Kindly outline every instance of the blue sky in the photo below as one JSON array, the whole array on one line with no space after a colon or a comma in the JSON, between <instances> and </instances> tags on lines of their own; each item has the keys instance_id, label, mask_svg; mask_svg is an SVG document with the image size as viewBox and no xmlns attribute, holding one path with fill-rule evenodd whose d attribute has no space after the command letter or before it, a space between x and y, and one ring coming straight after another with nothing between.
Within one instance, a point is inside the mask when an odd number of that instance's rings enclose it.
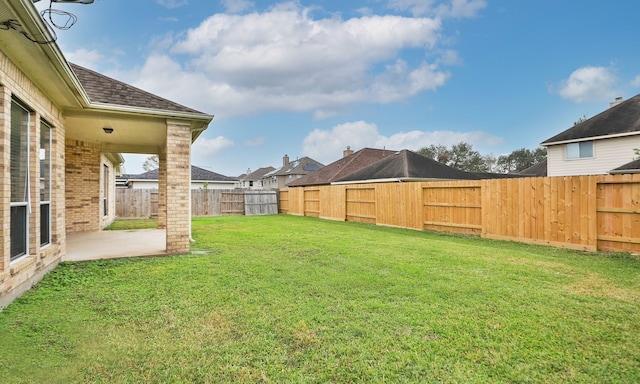
<instances>
[{"instance_id":1,"label":"blue sky","mask_svg":"<svg viewBox=\"0 0 640 384\"><path fill-rule=\"evenodd\" d=\"M305 155L327 164L339 159L347 145L356 150L366 147L415 150L431 144L451 145L465 140L483 154L501 155L523 147L533 149L542 141L568 128L582 116L592 117L607 108L610 101L619 96L626 99L640 93L640 52L636 41L640 31L640 2L632 0L609 2L598 0L547 0L525 1L499 0L368 0L356 1L314 0L291 1L209 0L97 0L91 5L53 3L55 8L71 12L79 18L71 30L57 31L58 43L68 60L216 117L193 146L192 163L231 177L265 166L280 167L285 154L294 159ZM139 174L144 156L126 157L125 172ZM48 0L37 3L39 9L48 7Z\"/></svg>"}]
</instances>

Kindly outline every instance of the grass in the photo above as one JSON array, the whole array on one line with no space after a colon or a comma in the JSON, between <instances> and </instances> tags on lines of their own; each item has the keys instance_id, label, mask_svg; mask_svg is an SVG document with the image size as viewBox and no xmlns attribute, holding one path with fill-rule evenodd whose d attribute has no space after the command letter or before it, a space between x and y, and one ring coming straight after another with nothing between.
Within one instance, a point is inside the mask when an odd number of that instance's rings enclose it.
<instances>
[{"instance_id":1,"label":"grass","mask_svg":"<svg viewBox=\"0 0 640 384\"><path fill-rule=\"evenodd\" d=\"M125 219L121 220L115 220L112 224L105 228L105 230L124 230L147 229L156 229L158 226L158 219Z\"/></svg>"},{"instance_id":2,"label":"grass","mask_svg":"<svg viewBox=\"0 0 640 384\"><path fill-rule=\"evenodd\" d=\"M591 254L536 246L289 216L194 218L194 243L191 255L62 264L37 286L0 313L0 383L44 382L203 383L298 382L302 383L399 382L489 383L640 383L640 258L626 254Z\"/></svg>"}]
</instances>

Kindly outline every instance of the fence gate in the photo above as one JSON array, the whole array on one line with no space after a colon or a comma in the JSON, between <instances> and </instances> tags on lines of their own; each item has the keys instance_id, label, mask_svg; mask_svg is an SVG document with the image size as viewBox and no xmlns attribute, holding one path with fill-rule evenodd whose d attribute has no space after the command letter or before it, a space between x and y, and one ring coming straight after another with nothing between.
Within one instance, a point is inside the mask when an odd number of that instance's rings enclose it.
<instances>
[{"instance_id":1,"label":"fence gate","mask_svg":"<svg viewBox=\"0 0 640 384\"><path fill-rule=\"evenodd\" d=\"M222 191L221 206L221 215L242 215L245 210L244 203L244 191Z\"/></svg>"},{"instance_id":2,"label":"fence gate","mask_svg":"<svg viewBox=\"0 0 640 384\"><path fill-rule=\"evenodd\" d=\"M244 213L246 216L255 215L259 215L278 214L278 198L277 191L244 191Z\"/></svg>"}]
</instances>

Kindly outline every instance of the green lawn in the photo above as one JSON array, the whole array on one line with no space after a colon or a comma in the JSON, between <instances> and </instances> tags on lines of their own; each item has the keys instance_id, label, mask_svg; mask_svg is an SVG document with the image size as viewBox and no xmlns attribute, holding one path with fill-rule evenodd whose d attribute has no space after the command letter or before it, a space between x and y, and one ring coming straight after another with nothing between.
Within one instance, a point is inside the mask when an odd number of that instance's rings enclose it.
<instances>
[{"instance_id":1,"label":"green lawn","mask_svg":"<svg viewBox=\"0 0 640 384\"><path fill-rule=\"evenodd\" d=\"M195 218L192 255L62 264L31 291L0 313L0 382L69 383L108 382L131 383L255 383L441 382L446 383L640 383L640 257L623 254L592 254L519 244L289 216Z\"/></svg>"}]
</instances>

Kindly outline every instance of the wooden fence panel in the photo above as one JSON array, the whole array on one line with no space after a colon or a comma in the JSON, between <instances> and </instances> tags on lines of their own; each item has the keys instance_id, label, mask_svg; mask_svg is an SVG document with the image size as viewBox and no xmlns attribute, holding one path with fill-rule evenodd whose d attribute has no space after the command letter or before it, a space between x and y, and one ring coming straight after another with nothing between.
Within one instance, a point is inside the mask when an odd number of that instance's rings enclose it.
<instances>
[{"instance_id":1,"label":"wooden fence panel","mask_svg":"<svg viewBox=\"0 0 640 384\"><path fill-rule=\"evenodd\" d=\"M362 222L376 224L376 197L375 186L371 185L356 185L358 186L348 185L345 192L346 196L346 221Z\"/></svg>"},{"instance_id":2,"label":"wooden fence panel","mask_svg":"<svg viewBox=\"0 0 640 384\"><path fill-rule=\"evenodd\" d=\"M245 208L244 191L229 191L231 190L222 192L221 197L221 215L243 215L245 212Z\"/></svg>"},{"instance_id":3,"label":"wooden fence panel","mask_svg":"<svg viewBox=\"0 0 640 384\"><path fill-rule=\"evenodd\" d=\"M320 197L320 218L339 221L345 221L346 217L346 185L339 185L333 186L325 185L319 187Z\"/></svg>"},{"instance_id":4,"label":"wooden fence panel","mask_svg":"<svg viewBox=\"0 0 640 384\"><path fill-rule=\"evenodd\" d=\"M245 210L244 213L246 216L259 215L263 215L278 214L278 196L277 191L269 190L256 190L254 191L244 191L244 206Z\"/></svg>"},{"instance_id":5,"label":"wooden fence panel","mask_svg":"<svg viewBox=\"0 0 640 384\"><path fill-rule=\"evenodd\" d=\"M199 216L221 216L222 190L194 189L191 190L192 202L191 204L192 216L196 217Z\"/></svg>"},{"instance_id":6,"label":"wooden fence panel","mask_svg":"<svg viewBox=\"0 0 640 384\"><path fill-rule=\"evenodd\" d=\"M289 189L284 188L286 189L281 189L279 192L279 201L280 213L287 214L289 213Z\"/></svg>"},{"instance_id":7,"label":"wooden fence panel","mask_svg":"<svg viewBox=\"0 0 640 384\"><path fill-rule=\"evenodd\" d=\"M421 183L410 182L412 183L381 183L376 185L376 224L380 225L421 230L423 227L423 223L421 211L422 197L422 192Z\"/></svg>"},{"instance_id":8,"label":"wooden fence panel","mask_svg":"<svg viewBox=\"0 0 640 384\"><path fill-rule=\"evenodd\" d=\"M422 196L423 206L422 210L423 228L430 230L472 234L482 234L482 186L477 182L431 182L422 184Z\"/></svg>"},{"instance_id":9,"label":"wooden fence panel","mask_svg":"<svg viewBox=\"0 0 640 384\"><path fill-rule=\"evenodd\" d=\"M596 194L598 233L598 248L607 251L617 251L640 252L640 175L613 176L602 177L597 183Z\"/></svg>"},{"instance_id":10,"label":"wooden fence panel","mask_svg":"<svg viewBox=\"0 0 640 384\"><path fill-rule=\"evenodd\" d=\"M155 203L155 217L157 217L157 199L158 191L151 189L116 189L116 217L125 218L146 218L153 217L152 206L152 194L156 196Z\"/></svg>"},{"instance_id":11,"label":"wooden fence panel","mask_svg":"<svg viewBox=\"0 0 640 384\"><path fill-rule=\"evenodd\" d=\"M305 187L303 191L304 199L304 216L319 217L320 213L320 191L319 187Z\"/></svg>"}]
</instances>

